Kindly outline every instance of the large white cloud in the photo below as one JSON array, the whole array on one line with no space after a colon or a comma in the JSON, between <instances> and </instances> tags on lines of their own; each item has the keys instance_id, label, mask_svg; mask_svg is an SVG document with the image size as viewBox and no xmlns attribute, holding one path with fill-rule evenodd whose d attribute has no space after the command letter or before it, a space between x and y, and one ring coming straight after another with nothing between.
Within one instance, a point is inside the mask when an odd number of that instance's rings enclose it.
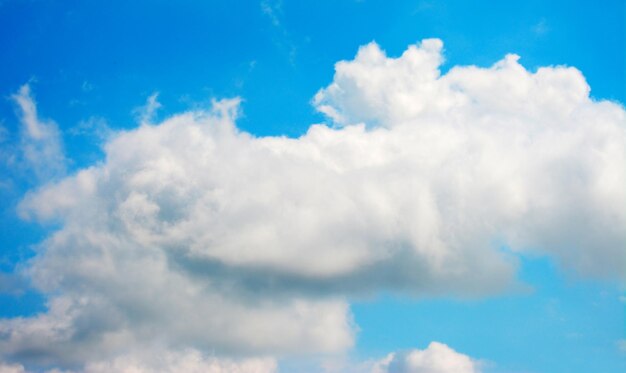
<instances>
[{"instance_id":1,"label":"large white cloud","mask_svg":"<svg viewBox=\"0 0 626 373\"><path fill-rule=\"evenodd\" d=\"M438 342L431 342L427 348L423 350L418 349L402 352L397 352L389 354L386 358L382 359L374 364L372 373L480 373L480 364L468 356L455 351L446 345Z\"/></svg>"},{"instance_id":2,"label":"large white cloud","mask_svg":"<svg viewBox=\"0 0 626 373\"><path fill-rule=\"evenodd\" d=\"M515 279L516 260L502 248L550 254L579 274L617 278L623 275L626 202L625 111L616 103L592 101L582 74L573 68L551 67L528 73L511 55L489 68L457 67L440 77L441 41L427 40L395 59L387 57L375 43L361 48L354 61L338 62L334 82L315 95L315 105L335 120L336 128L315 124L301 138L255 137L236 129L237 100L216 101L212 110L181 113L155 125L143 123L138 129L118 133L105 147L105 161L27 195L20 208L26 218L55 222L60 228L44 242L25 271L37 288L49 296L49 311L33 317L0 320L0 352L9 359L31 364L73 366L148 349L180 351L190 348L226 354L249 356L341 352L353 344L354 333L347 298L381 290L403 292L414 295L444 294L475 296L502 291Z\"/></svg>"},{"instance_id":3,"label":"large white cloud","mask_svg":"<svg viewBox=\"0 0 626 373\"><path fill-rule=\"evenodd\" d=\"M382 149L395 161L410 158L415 166L410 174L422 174L421 184L431 193L443 241L454 240L464 247L478 238L483 245L489 240L506 244L515 250L532 250L556 254L559 260L585 274L605 276L623 276L626 211L622 207L626 200L626 116L622 106L606 101L596 102L589 97L590 89L580 71L570 67L542 67L532 74L518 63L519 56L509 55L489 68L455 67L442 77L438 68L442 61L442 41L431 39L409 48L398 59L388 58L375 42L362 47L354 60L338 62L334 82L317 93L314 103L340 126L363 123L372 128L382 127L398 137L395 152L388 148L377 147L373 154Z\"/></svg>"}]
</instances>

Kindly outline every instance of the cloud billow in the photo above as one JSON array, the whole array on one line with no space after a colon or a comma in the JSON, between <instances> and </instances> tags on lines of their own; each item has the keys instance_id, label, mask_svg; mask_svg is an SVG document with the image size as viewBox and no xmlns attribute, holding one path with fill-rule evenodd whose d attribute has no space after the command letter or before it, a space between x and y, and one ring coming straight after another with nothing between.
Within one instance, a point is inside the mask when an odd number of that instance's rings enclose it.
<instances>
[{"instance_id":1,"label":"cloud billow","mask_svg":"<svg viewBox=\"0 0 626 373\"><path fill-rule=\"evenodd\" d=\"M257 137L236 129L239 99L216 101L211 110L182 113L155 125L144 123L137 129L117 133L105 146L106 160L29 194L19 208L25 218L57 222L61 228L45 240L25 273L48 298L49 311L33 317L0 320L0 352L9 359L44 365L74 366L146 350L182 350L190 348L232 356L282 356L291 354L340 352L352 346L355 332L348 305L350 298L386 290L416 296L443 295L474 297L502 292L515 283L516 252L553 255L565 268L581 275L623 280L626 201L625 111L617 104L589 99L589 87L578 69L551 66L529 73L512 54L490 68L456 67L441 76L441 41L432 39L411 47L399 58L390 58L374 43L362 47L354 60L337 63L334 81L315 95L314 104L333 121L333 126L314 125L299 138Z\"/></svg>"},{"instance_id":2,"label":"cloud billow","mask_svg":"<svg viewBox=\"0 0 626 373\"><path fill-rule=\"evenodd\" d=\"M372 373L478 373L481 369L481 364L468 356L453 350L448 346L444 344L436 342L431 342L427 348L423 350L418 349L407 351L391 353L383 359L374 363L372 367Z\"/></svg>"}]
</instances>

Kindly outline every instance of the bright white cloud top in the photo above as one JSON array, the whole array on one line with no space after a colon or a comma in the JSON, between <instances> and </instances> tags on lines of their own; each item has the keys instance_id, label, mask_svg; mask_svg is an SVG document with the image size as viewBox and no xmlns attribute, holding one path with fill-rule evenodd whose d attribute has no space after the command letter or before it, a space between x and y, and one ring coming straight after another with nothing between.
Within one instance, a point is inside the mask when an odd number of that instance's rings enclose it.
<instances>
[{"instance_id":1,"label":"bright white cloud top","mask_svg":"<svg viewBox=\"0 0 626 373\"><path fill-rule=\"evenodd\" d=\"M432 342L425 350L415 350L399 353L392 353L374 365L372 373L478 373L480 370L479 363L473 360L468 356L457 352L444 344L436 342Z\"/></svg>"},{"instance_id":2,"label":"bright white cloud top","mask_svg":"<svg viewBox=\"0 0 626 373\"><path fill-rule=\"evenodd\" d=\"M552 254L564 267L580 275L623 279L622 265L626 260L626 112L616 103L592 100L583 75L572 67L545 67L529 73L512 54L488 68L458 66L441 76L442 42L432 38L407 49L399 58L388 58L374 42L361 48L354 60L338 62L334 81L315 96L314 105L333 120L333 126L314 125L300 138L256 137L238 130L235 123L239 99L217 101L211 110L182 113L157 124L144 123L137 129L117 133L105 146L106 160L29 194L19 206L25 217L58 223L59 229L40 245L39 252L23 271L49 299L49 311L38 316L0 320L0 352L9 360L66 367L91 366L101 360L138 365L133 356L149 356L151 351L170 351L175 365L189 348L227 356L278 357L292 354L341 352L353 345L355 330L348 305L349 298L380 291L400 292L416 296L445 294L472 297L501 292L515 283L516 253ZM435 343L425 351L389 357L388 372L423 372L443 354L453 354L467 372L478 371L471 359ZM275 370L273 359L249 361ZM187 354L202 364L212 364L194 352ZM28 108L28 91L18 96Z\"/></svg>"}]
</instances>

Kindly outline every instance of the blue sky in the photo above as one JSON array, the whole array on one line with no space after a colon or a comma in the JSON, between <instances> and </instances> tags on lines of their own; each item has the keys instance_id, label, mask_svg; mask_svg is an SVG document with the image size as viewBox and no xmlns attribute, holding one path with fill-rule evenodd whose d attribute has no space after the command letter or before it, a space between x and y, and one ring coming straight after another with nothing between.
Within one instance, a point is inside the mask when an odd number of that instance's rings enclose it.
<instances>
[{"instance_id":1,"label":"blue sky","mask_svg":"<svg viewBox=\"0 0 626 373\"><path fill-rule=\"evenodd\" d=\"M0 99L2 201L0 207L0 317L7 319L47 312L46 301L63 292L72 293L67 286L48 291L30 283L28 259L48 250L44 239L70 226L68 218L39 222L20 217L17 211L25 196L91 166L106 165L112 154L102 149L114 132L138 129L147 100L156 92L161 106L149 120L154 125L181 112L209 109L212 99L241 98L236 127L255 136L303 136L312 124L325 123L338 130L344 125L325 115L313 98L319 90L341 80L334 76L336 62L354 59L359 47L375 41L390 59L399 57L409 46L432 37L444 41L442 74L458 66L489 67L511 52L520 56L519 63L531 73L543 66L574 66L585 76L593 102L610 101L622 110L626 97L626 7L623 1L527 1L523 2L403 1L206 1L110 1L104 2L0 0ZM514 257L516 285L478 295L455 290L406 291L385 285L357 294L334 292L329 297L345 297L356 326L353 346L341 351L351 363L380 359L390 352L425 348L435 340L479 362L484 372L619 372L626 369L626 343L624 309L624 262L618 274L588 273L577 269L623 260L624 241L600 260L592 250L579 267L557 249L510 250L508 241L495 250ZM54 120L61 140L67 172L42 178L24 158L24 122L15 96L25 83L30 89L41 121ZM86 362L52 355L43 363L12 352L8 344L0 344L0 360L36 371L56 366L74 368ZM302 362L318 354L304 351L286 356L277 353L280 371L316 369ZM349 117L349 101L327 90L325 100ZM562 240L551 238L533 240L560 247ZM597 237L613 235L597 226ZM577 232L566 232L561 236L577 238ZM624 119L616 125L624 133ZM611 160L622 167L625 160ZM624 237L622 225L616 237Z\"/></svg>"}]
</instances>

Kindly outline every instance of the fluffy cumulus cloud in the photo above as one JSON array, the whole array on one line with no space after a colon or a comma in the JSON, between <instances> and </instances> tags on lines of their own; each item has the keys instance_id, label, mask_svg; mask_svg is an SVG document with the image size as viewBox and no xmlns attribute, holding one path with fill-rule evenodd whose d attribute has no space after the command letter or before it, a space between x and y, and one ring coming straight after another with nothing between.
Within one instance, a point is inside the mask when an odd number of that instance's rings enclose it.
<instances>
[{"instance_id":1,"label":"fluffy cumulus cloud","mask_svg":"<svg viewBox=\"0 0 626 373\"><path fill-rule=\"evenodd\" d=\"M436 342L432 342L424 351L419 349L403 352L391 353L385 358L375 364L371 373L480 373L479 364L468 356L457 352L444 344Z\"/></svg>"},{"instance_id":2,"label":"fluffy cumulus cloud","mask_svg":"<svg viewBox=\"0 0 626 373\"><path fill-rule=\"evenodd\" d=\"M444 243L444 248L486 246L499 242L517 250L555 254L562 263L584 274L619 276L626 256L622 243L626 235L624 210L620 208L626 200L625 111L619 104L589 99L590 89L580 71L570 67L543 67L532 73L519 64L519 56L509 55L489 68L455 67L442 77L438 68L442 62L442 41L431 39L410 47L398 58L388 58L375 42L362 47L354 60L338 62L333 83L318 92L314 100L318 108L347 129L362 122L376 139L384 143L369 149L370 159L383 162L388 169L392 163L407 161L413 165L406 174L422 176L417 184L424 189L413 188L410 194L427 196L432 203L431 210L420 207L418 211L431 211L429 233ZM395 142L382 140L387 136L394 138Z\"/></svg>"},{"instance_id":3,"label":"fluffy cumulus cloud","mask_svg":"<svg viewBox=\"0 0 626 373\"><path fill-rule=\"evenodd\" d=\"M392 59L373 43L361 48L354 60L338 62L334 81L314 97L315 106L332 119L334 126L314 125L300 138L256 137L236 129L237 99L217 101L211 110L182 113L157 124L144 123L136 129L115 134L105 146L106 160L27 195L19 209L25 218L54 223L60 228L40 244L37 254L23 272L48 299L48 311L35 316L0 320L0 351L7 360L42 367L77 367L99 360L144 367L132 357L164 350L176 355L192 349L236 357L342 352L352 345L355 331L348 305L349 298L384 290L419 296L443 294L471 297L502 291L514 281L516 265L513 252L551 254L568 270L584 275L620 278L626 255L622 244L626 239L626 115L621 105L589 99L589 88L580 72L572 67L547 67L529 73L512 54L488 68L456 67L441 76L441 41L427 40ZM420 372L455 352L435 343L425 351L392 356L386 370ZM475 367L461 355L454 355L466 372Z\"/></svg>"}]
</instances>

